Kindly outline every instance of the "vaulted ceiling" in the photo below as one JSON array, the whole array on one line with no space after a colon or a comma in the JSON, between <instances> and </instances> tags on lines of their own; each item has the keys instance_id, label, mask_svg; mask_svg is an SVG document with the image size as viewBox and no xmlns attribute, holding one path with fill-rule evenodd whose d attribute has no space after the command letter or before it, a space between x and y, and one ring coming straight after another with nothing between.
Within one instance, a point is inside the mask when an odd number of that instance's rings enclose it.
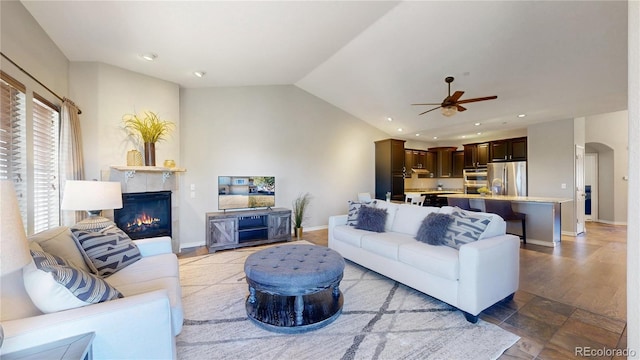
<instances>
[{"instance_id":1,"label":"vaulted ceiling","mask_svg":"<svg viewBox=\"0 0 640 360\"><path fill-rule=\"evenodd\" d=\"M539 122L571 118L627 109L627 1L621 1L209 1L23 1L24 5L70 61L98 61L173 82L185 88L293 84L398 138L430 140L434 137L454 141L464 135L470 142L478 131L485 136ZM468 110L449 118L436 111L417 116L430 107L409 105L413 103L440 103L447 94L446 76L454 76L452 91L466 91L461 99L497 95L498 99L464 105ZM158 57L152 62L143 60L141 54L154 53ZM207 72L201 79L193 75L194 70Z\"/></svg>"}]
</instances>

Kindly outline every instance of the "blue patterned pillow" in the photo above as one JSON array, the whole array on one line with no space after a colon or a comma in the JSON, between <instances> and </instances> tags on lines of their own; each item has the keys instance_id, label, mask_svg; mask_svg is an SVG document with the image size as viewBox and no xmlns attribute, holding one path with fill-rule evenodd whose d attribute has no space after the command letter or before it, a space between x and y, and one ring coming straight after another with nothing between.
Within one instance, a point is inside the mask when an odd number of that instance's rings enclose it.
<instances>
[{"instance_id":1,"label":"blue patterned pillow","mask_svg":"<svg viewBox=\"0 0 640 360\"><path fill-rule=\"evenodd\" d=\"M454 211L451 214L454 219L452 223L449 224L447 232L444 238L443 244L453 248L458 249L463 245L472 242L477 241L491 221L491 218L486 216L469 212Z\"/></svg>"},{"instance_id":2,"label":"blue patterned pillow","mask_svg":"<svg viewBox=\"0 0 640 360\"><path fill-rule=\"evenodd\" d=\"M358 214L361 207L361 206L366 205L372 205L372 206L376 204L376 201L374 200L370 202L363 202L351 201L352 200L348 201L349 207L348 213L347 216L347 225L352 226L356 226L358 221Z\"/></svg>"},{"instance_id":3,"label":"blue patterned pillow","mask_svg":"<svg viewBox=\"0 0 640 360\"><path fill-rule=\"evenodd\" d=\"M61 258L43 251L30 250L33 262L25 268L24 274L25 282L25 288L35 305L44 312L49 313L106 301L124 297L121 293L102 279L81 269L74 268Z\"/></svg>"},{"instance_id":4,"label":"blue patterned pillow","mask_svg":"<svg viewBox=\"0 0 640 360\"><path fill-rule=\"evenodd\" d=\"M139 250L129 237L129 236L116 226L110 226L98 231L84 230L73 228L71 229L74 239L79 246L87 264L92 272L102 277L106 277L139 260L141 255Z\"/></svg>"},{"instance_id":5,"label":"blue patterned pillow","mask_svg":"<svg viewBox=\"0 0 640 360\"><path fill-rule=\"evenodd\" d=\"M379 209L363 205L360 208L358 214L356 229L360 229L379 233L384 231L387 214L386 209Z\"/></svg>"},{"instance_id":6,"label":"blue patterned pillow","mask_svg":"<svg viewBox=\"0 0 640 360\"><path fill-rule=\"evenodd\" d=\"M443 245L444 238L448 230L448 226L454 221L454 217L448 214L443 214L432 212L423 220L415 238L417 240L432 245Z\"/></svg>"}]
</instances>

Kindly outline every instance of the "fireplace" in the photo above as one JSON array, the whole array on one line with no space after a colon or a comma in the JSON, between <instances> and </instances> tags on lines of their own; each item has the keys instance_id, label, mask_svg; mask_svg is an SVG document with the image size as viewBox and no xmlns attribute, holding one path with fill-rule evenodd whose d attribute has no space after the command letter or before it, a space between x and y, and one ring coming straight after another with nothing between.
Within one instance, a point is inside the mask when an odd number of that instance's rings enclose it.
<instances>
[{"instance_id":1,"label":"fireplace","mask_svg":"<svg viewBox=\"0 0 640 360\"><path fill-rule=\"evenodd\" d=\"M136 239L163 236L171 236L172 232L171 225L172 221L171 216L171 191L162 191L158 192L130 193L123 193L123 208L114 210L114 217L116 225L126 233L128 234L131 239Z\"/></svg>"}]
</instances>

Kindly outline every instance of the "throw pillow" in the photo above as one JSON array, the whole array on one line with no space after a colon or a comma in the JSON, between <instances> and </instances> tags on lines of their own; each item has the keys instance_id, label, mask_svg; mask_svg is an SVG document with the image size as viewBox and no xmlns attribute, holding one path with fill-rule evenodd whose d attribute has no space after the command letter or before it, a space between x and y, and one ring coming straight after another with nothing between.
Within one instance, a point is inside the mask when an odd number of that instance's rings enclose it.
<instances>
[{"instance_id":1,"label":"throw pillow","mask_svg":"<svg viewBox=\"0 0 640 360\"><path fill-rule=\"evenodd\" d=\"M51 313L124 297L121 293L102 279L94 275L73 267L63 259L45 252L30 250L33 261L24 268L23 273L24 286L33 303L44 313Z\"/></svg>"},{"instance_id":2,"label":"throw pillow","mask_svg":"<svg viewBox=\"0 0 640 360\"><path fill-rule=\"evenodd\" d=\"M358 214L356 229L359 229L376 232L384 232L387 213L386 209L379 209L363 205L360 208Z\"/></svg>"},{"instance_id":3,"label":"throw pillow","mask_svg":"<svg viewBox=\"0 0 640 360\"><path fill-rule=\"evenodd\" d=\"M347 225L352 226L356 226L357 224L358 218L358 214L361 207L361 206L366 205L375 205L376 201L375 200L370 202L365 202L351 201L352 200L348 201L349 207L348 213L347 216Z\"/></svg>"},{"instance_id":4,"label":"throw pillow","mask_svg":"<svg viewBox=\"0 0 640 360\"><path fill-rule=\"evenodd\" d=\"M432 245L442 245L449 226L454 220L453 216L446 214L434 213L429 214L422 222L417 234L416 240Z\"/></svg>"},{"instance_id":5,"label":"throw pillow","mask_svg":"<svg viewBox=\"0 0 640 360\"><path fill-rule=\"evenodd\" d=\"M90 268L92 272L102 277L106 277L141 259L140 251L126 233L115 226L110 226L98 231L83 230L74 228L71 229L74 239L85 257L85 261Z\"/></svg>"},{"instance_id":6,"label":"throw pillow","mask_svg":"<svg viewBox=\"0 0 640 360\"><path fill-rule=\"evenodd\" d=\"M453 248L458 249L463 245L472 242L477 241L491 221L491 218L486 216L471 212L454 210L451 214L454 218L453 222L449 224L446 235L445 235L443 244Z\"/></svg>"}]
</instances>

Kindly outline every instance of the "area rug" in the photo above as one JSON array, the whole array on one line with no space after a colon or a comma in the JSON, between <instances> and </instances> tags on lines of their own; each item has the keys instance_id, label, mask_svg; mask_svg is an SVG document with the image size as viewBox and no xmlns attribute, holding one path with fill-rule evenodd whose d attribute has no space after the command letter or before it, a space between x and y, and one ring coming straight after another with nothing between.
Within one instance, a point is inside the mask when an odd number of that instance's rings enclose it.
<instances>
[{"instance_id":1,"label":"area rug","mask_svg":"<svg viewBox=\"0 0 640 360\"><path fill-rule=\"evenodd\" d=\"M340 287L344 295L343 312L335 321L323 328L302 334L279 334L262 329L247 319L244 303L248 292L243 269L245 258L265 246L226 251L180 260L180 268L185 316L183 331L177 338L177 351L179 360L226 359L310 359L314 360L347 359L496 359L520 338L495 325L479 320L477 324L468 323L461 312L442 302L348 261Z\"/></svg>"}]
</instances>

